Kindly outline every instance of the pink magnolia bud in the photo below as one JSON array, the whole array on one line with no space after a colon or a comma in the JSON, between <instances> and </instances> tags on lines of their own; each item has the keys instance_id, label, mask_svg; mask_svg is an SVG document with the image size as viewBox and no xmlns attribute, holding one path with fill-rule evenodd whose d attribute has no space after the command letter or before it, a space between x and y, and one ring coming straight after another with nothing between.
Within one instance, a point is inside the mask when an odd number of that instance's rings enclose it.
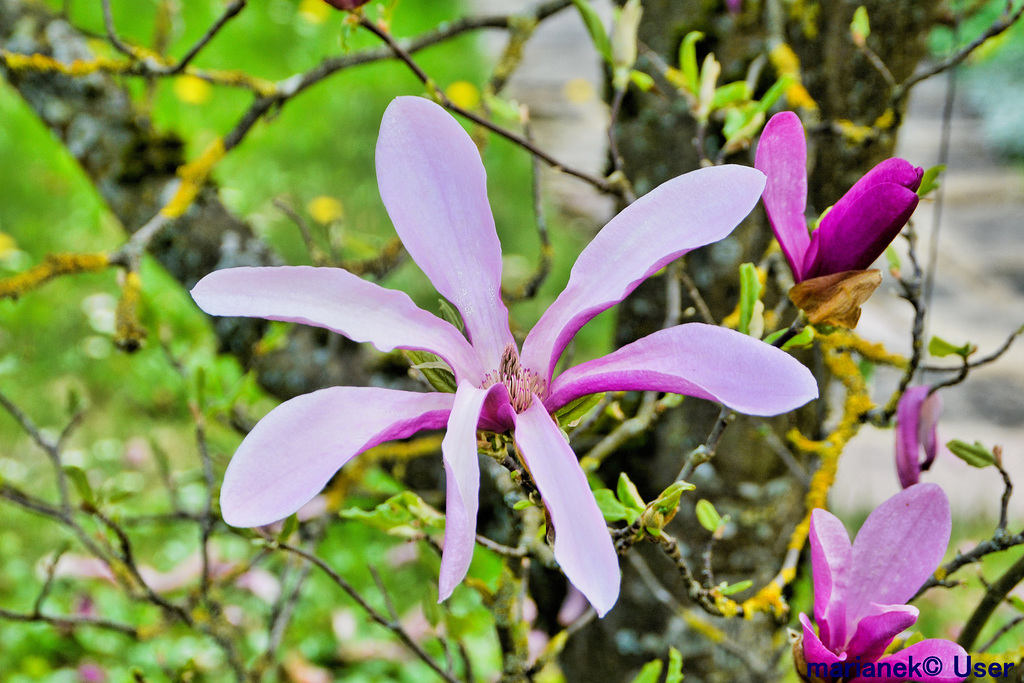
<instances>
[{"instance_id":1,"label":"pink magnolia bud","mask_svg":"<svg viewBox=\"0 0 1024 683\"><path fill-rule=\"evenodd\" d=\"M324 0L329 4L334 7L341 10L353 10L369 2L369 0Z\"/></svg>"}]
</instances>

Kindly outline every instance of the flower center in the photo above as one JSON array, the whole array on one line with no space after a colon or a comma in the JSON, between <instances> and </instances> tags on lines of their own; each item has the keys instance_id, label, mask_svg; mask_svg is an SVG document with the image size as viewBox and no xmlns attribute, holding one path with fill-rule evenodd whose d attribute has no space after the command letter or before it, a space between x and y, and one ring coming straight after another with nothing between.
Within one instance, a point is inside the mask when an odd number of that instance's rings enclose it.
<instances>
[{"instance_id":1,"label":"flower center","mask_svg":"<svg viewBox=\"0 0 1024 683\"><path fill-rule=\"evenodd\" d=\"M486 374L481 388L485 389L499 383L505 385L513 408L518 414L529 408L532 403L533 393L543 398L547 392L546 384L536 372L522 367L515 344L508 344L503 353L498 369Z\"/></svg>"}]
</instances>

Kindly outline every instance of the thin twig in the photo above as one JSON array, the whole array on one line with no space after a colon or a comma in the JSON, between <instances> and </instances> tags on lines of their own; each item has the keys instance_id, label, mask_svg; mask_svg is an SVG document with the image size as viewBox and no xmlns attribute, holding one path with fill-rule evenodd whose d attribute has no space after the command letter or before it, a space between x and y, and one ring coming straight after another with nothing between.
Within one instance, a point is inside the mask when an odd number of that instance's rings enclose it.
<instances>
[{"instance_id":1,"label":"thin twig","mask_svg":"<svg viewBox=\"0 0 1024 683\"><path fill-rule=\"evenodd\" d=\"M300 557L314 565L322 571L366 612L370 619L390 631L422 661L438 674L441 678L449 683L460 683L454 676L447 672L427 653L421 647L398 622L387 618L370 605L349 583L323 560L317 556L299 547L282 542L268 541L273 547L277 547Z\"/></svg>"},{"instance_id":2,"label":"thin twig","mask_svg":"<svg viewBox=\"0 0 1024 683\"><path fill-rule=\"evenodd\" d=\"M111 0L102 0L102 6L105 30L109 41L115 49L129 57L134 57L135 55L132 49L119 38L116 31L113 20L111 4Z\"/></svg>"},{"instance_id":3,"label":"thin twig","mask_svg":"<svg viewBox=\"0 0 1024 683\"><path fill-rule=\"evenodd\" d=\"M207 31L188 51L174 67L170 70L169 75L175 75L181 73L231 19L238 15L247 6L247 0L233 0L218 19Z\"/></svg>"}]
</instances>

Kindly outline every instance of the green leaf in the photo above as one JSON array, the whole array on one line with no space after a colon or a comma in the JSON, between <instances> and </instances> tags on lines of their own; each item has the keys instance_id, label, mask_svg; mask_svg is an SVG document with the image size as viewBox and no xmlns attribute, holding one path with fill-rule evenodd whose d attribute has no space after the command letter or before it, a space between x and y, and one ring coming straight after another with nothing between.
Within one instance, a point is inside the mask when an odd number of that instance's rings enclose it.
<instances>
[{"instance_id":1,"label":"green leaf","mask_svg":"<svg viewBox=\"0 0 1024 683\"><path fill-rule=\"evenodd\" d=\"M86 473L82 468L72 465L63 465L63 471L70 480L81 498L86 502L95 505L95 496Z\"/></svg>"},{"instance_id":2,"label":"green leaf","mask_svg":"<svg viewBox=\"0 0 1024 683\"><path fill-rule=\"evenodd\" d=\"M653 78L645 72L634 70L629 72L629 80L641 90L645 92L651 92L655 87L655 82Z\"/></svg>"},{"instance_id":3,"label":"green leaf","mask_svg":"<svg viewBox=\"0 0 1024 683\"><path fill-rule=\"evenodd\" d=\"M739 268L740 278L740 317L738 329L742 334L749 334L755 309L755 303L759 301L762 289L756 268L753 263L742 263Z\"/></svg>"},{"instance_id":4,"label":"green leaf","mask_svg":"<svg viewBox=\"0 0 1024 683\"><path fill-rule=\"evenodd\" d=\"M891 244L884 252L889 270L897 272L901 271L901 261L898 253L894 247Z\"/></svg>"},{"instance_id":5,"label":"green leaf","mask_svg":"<svg viewBox=\"0 0 1024 683\"><path fill-rule=\"evenodd\" d=\"M746 81L736 81L717 88L712 99L712 109L715 110L749 100L751 95L750 86Z\"/></svg>"},{"instance_id":6,"label":"green leaf","mask_svg":"<svg viewBox=\"0 0 1024 683\"><path fill-rule=\"evenodd\" d=\"M381 530L391 535L408 538L418 537L427 531L443 530L445 521L444 515L426 503L417 495L409 490L396 495L369 511L356 508L339 511L339 515L344 518L360 521L367 525Z\"/></svg>"},{"instance_id":7,"label":"green leaf","mask_svg":"<svg viewBox=\"0 0 1024 683\"><path fill-rule=\"evenodd\" d=\"M608 64L612 65L612 53L610 40L603 24L600 18L588 0L573 0L573 3L579 11L590 36L595 47Z\"/></svg>"},{"instance_id":8,"label":"green leaf","mask_svg":"<svg viewBox=\"0 0 1024 683\"><path fill-rule=\"evenodd\" d=\"M593 491L595 498L604 518L608 522L614 522L628 520L629 516L627 509L615 496L610 489L604 488Z\"/></svg>"},{"instance_id":9,"label":"green leaf","mask_svg":"<svg viewBox=\"0 0 1024 683\"><path fill-rule=\"evenodd\" d=\"M995 462L994 454L981 443L977 440L973 445L957 439L949 441L946 446L956 456L971 466L978 468L984 468L993 465Z\"/></svg>"},{"instance_id":10,"label":"green leaf","mask_svg":"<svg viewBox=\"0 0 1024 683\"><path fill-rule=\"evenodd\" d=\"M667 514L677 508L683 492L694 490L696 486L685 481L677 481L666 488L652 504L657 511L663 514Z\"/></svg>"},{"instance_id":11,"label":"green leaf","mask_svg":"<svg viewBox=\"0 0 1024 683\"><path fill-rule=\"evenodd\" d=\"M816 333L814 326L808 325L782 345L781 349L786 350L797 348L804 348L808 346L813 342ZM765 343L772 344L780 337L788 331L786 328L772 333L763 339Z\"/></svg>"},{"instance_id":12,"label":"green leaf","mask_svg":"<svg viewBox=\"0 0 1024 683\"><path fill-rule=\"evenodd\" d=\"M684 677L682 670L683 659L681 654L675 647L670 647L669 654L668 668L667 669L665 683L681 683Z\"/></svg>"},{"instance_id":13,"label":"green leaf","mask_svg":"<svg viewBox=\"0 0 1024 683\"><path fill-rule=\"evenodd\" d=\"M457 328L460 332L465 333L465 328L463 319L461 315L450 302L442 298L438 300L440 313L442 318Z\"/></svg>"},{"instance_id":14,"label":"green leaf","mask_svg":"<svg viewBox=\"0 0 1024 683\"><path fill-rule=\"evenodd\" d=\"M1020 596L1014 595L1009 596L1009 601L1014 608L1021 612L1024 612L1024 600Z\"/></svg>"},{"instance_id":15,"label":"green leaf","mask_svg":"<svg viewBox=\"0 0 1024 683\"><path fill-rule=\"evenodd\" d=\"M414 368L418 369L432 386L439 391L446 393L455 393L457 387L454 374L444 362L437 356L429 352L417 350L405 350L406 354Z\"/></svg>"},{"instance_id":16,"label":"green leaf","mask_svg":"<svg viewBox=\"0 0 1024 683\"><path fill-rule=\"evenodd\" d=\"M555 417L560 427L572 427L601 401L605 394L599 393L585 396L577 399L564 406L555 413Z\"/></svg>"},{"instance_id":17,"label":"green leaf","mask_svg":"<svg viewBox=\"0 0 1024 683\"><path fill-rule=\"evenodd\" d=\"M663 664L661 660L654 660L645 665L631 683L658 683L663 668Z\"/></svg>"},{"instance_id":18,"label":"green leaf","mask_svg":"<svg viewBox=\"0 0 1024 683\"><path fill-rule=\"evenodd\" d=\"M524 499L516 502L513 506L513 510L520 511L534 506L533 502L528 499Z\"/></svg>"},{"instance_id":19,"label":"green leaf","mask_svg":"<svg viewBox=\"0 0 1024 683\"><path fill-rule=\"evenodd\" d=\"M868 14L865 6L860 6L854 13L850 28L854 43L859 47L863 47L866 43L866 40L870 34L870 27Z\"/></svg>"},{"instance_id":20,"label":"green leaf","mask_svg":"<svg viewBox=\"0 0 1024 683\"><path fill-rule=\"evenodd\" d=\"M977 348L969 342L959 347L937 336L933 336L929 342L928 349L929 354L938 357L943 357L951 355L958 355L965 359L969 357Z\"/></svg>"},{"instance_id":21,"label":"green leaf","mask_svg":"<svg viewBox=\"0 0 1024 683\"><path fill-rule=\"evenodd\" d=\"M646 509L646 505L639 493L636 487L625 472L621 472L618 480L617 487L617 496L619 501L628 508L641 512Z\"/></svg>"},{"instance_id":22,"label":"green leaf","mask_svg":"<svg viewBox=\"0 0 1024 683\"><path fill-rule=\"evenodd\" d=\"M722 524L722 519L713 504L709 501L705 499L700 499L696 505L696 516L700 524L710 532L715 533Z\"/></svg>"},{"instance_id":23,"label":"green leaf","mask_svg":"<svg viewBox=\"0 0 1024 683\"><path fill-rule=\"evenodd\" d=\"M722 587L719 592L723 595L727 596L742 592L750 588L754 583L750 580L745 580L740 582Z\"/></svg>"},{"instance_id":24,"label":"green leaf","mask_svg":"<svg viewBox=\"0 0 1024 683\"><path fill-rule=\"evenodd\" d=\"M697 95L699 87L700 81L695 47L696 43L704 38L704 33L697 31L692 31L684 37L679 49L679 59L680 69L684 77L687 89L693 94Z\"/></svg>"},{"instance_id":25,"label":"green leaf","mask_svg":"<svg viewBox=\"0 0 1024 683\"><path fill-rule=\"evenodd\" d=\"M786 75L779 78L756 104L756 110L761 113L766 113L776 103L795 80L794 76Z\"/></svg>"},{"instance_id":26,"label":"green leaf","mask_svg":"<svg viewBox=\"0 0 1024 683\"><path fill-rule=\"evenodd\" d=\"M425 618L432 628L436 628L445 616L445 611L442 605L438 601L438 590L434 585L430 585L423 596L422 603L423 613Z\"/></svg>"},{"instance_id":27,"label":"green leaf","mask_svg":"<svg viewBox=\"0 0 1024 683\"><path fill-rule=\"evenodd\" d=\"M946 170L946 166L943 163L929 168L924 172L917 194L922 198L939 187L938 178L940 174Z\"/></svg>"},{"instance_id":28,"label":"green leaf","mask_svg":"<svg viewBox=\"0 0 1024 683\"><path fill-rule=\"evenodd\" d=\"M280 532L277 536L277 540L280 542L284 542L298 529L299 521L298 523L297 513L294 513L285 520Z\"/></svg>"}]
</instances>

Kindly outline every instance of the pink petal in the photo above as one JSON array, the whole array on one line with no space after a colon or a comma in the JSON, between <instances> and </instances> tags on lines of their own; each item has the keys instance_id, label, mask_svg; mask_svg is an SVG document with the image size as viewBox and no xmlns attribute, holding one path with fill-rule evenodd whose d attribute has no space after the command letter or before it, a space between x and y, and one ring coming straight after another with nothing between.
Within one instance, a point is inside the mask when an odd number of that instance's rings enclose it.
<instances>
[{"instance_id":1,"label":"pink petal","mask_svg":"<svg viewBox=\"0 0 1024 683\"><path fill-rule=\"evenodd\" d=\"M758 415L774 415L793 410L818 396L817 385L811 373L795 359L770 345L729 329L698 323L690 323L655 332L606 356L574 367L561 374L552 384L551 393L545 403L549 411L554 411L579 397L604 391L650 390L689 395L720 402L742 413Z\"/></svg>"},{"instance_id":2,"label":"pink petal","mask_svg":"<svg viewBox=\"0 0 1024 683\"><path fill-rule=\"evenodd\" d=\"M445 540L440 570L439 591L439 602L448 598L467 573L472 559L476 540L476 524L479 501L479 467L477 441L477 426L484 403L489 394L504 391L503 385L494 385L489 389L479 389L465 381L458 386L442 445L442 450L446 475L446 511Z\"/></svg>"},{"instance_id":3,"label":"pink petal","mask_svg":"<svg viewBox=\"0 0 1024 683\"><path fill-rule=\"evenodd\" d=\"M895 683L903 681L927 681L933 683L958 683L965 680L965 676L955 675L956 669L963 670L968 666L968 656L966 651L954 642L938 639L927 639L898 652L882 658L876 664L875 674L878 674L878 665L887 663L891 665L901 662L907 665L907 671L909 675L911 663L916 666L914 675L861 677L853 679L850 683ZM923 662L934 656L941 665L941 670L934 673L924 673Z\"/></svg>"},{"instance_id":4,"label":"pink petal","mask_svg":"<svg viewBox=\"0 0 1024 683\"><path fill-rule=\"evenodd\" d=\"M459 378L478 383L483 379L483 371L474 350L454 326L417 307L405 293L383 288L339 268L298 267L241 267L216 271L203 278L190 292L198 306L211 315L254 317L307 324L328 329L359 342L371 342L380 350L386 352L396 348L429 350L445 359Z\"/></svg>"},{"instance_id":5,"label":"pink petal","mask_svg":"<svg viewBox=\"0 0 1024 683\"><path fill-rule=\"evenodd\" d=\"M807 191L806 142L803 128L799 118L795 113L786 111L775 114L765 126L758 144L755 160L755 167L766 175L767 181L763 197L763 201L768 218L779 244L791 267L795 281L800 282L804 277L801 269L810 240L805 214Z\"/></svg>"},{"instance_id":6,"label":"pink petal","mask_svg":"<svg viewBox=\"0 0 1024 683\"><path fill-rule=\"evenodd\" d=\"M453 394L419 393L364 387L332 387L294 398L281 404L265 416L243 440L226 470L221 493L221 512L227 524L240 527L262 526L282 519L295 512L318 493L340 467L362 451L389 440L405 438L419 431L444 427L453 404Z\"/></svg>"},{"instance_id":7,"label":"pink petal","mask_svg":"<svg viewBox=\"0 0 1024 683\"><path fill-rule=\"evenodd\" d=\"M849 568L850 584L845 594L848 623L855 623L865 616L873 613L872 603L891 605L903 604L912 597L938 566L947 548L951 530L951 516L947 498L940 486L925 483L911 486L884 502L870 514L855 539Z\"/></svg>"},{"instance_id":8,"label":"pink petal","mask_svg":"<svg viewBox=\"0 0 1024 683\"><path fill-rule=\"evenodd\" d=\"M917 207L919 196L912 190L892 182L870 186L861 192L855 202L847 202L841 199L821 221L819 227L812 235L803 265L804 278L811 278L849 270L862 270L868 268L898 235Z\"/></svg>"},{"instance_id":9,"label":"pink petal","mask_svg":"<svg viewBox=\"0 0 1024 683\"><path fill-rule=\"evenodd\" d=\"M381 197L405 248L435 286L461 313L471 340L487 369L496 368L506 344L514 342L508 324L508 310L500 298L501 251L487 197L485 172L478 149L460 125L437 104L419 97L398 97L390 104L384 115L376 150L377 176Z\"/></svg>"},{"instance_id":10,"label":"pink petal","mask_svg":"<svg viewBox=\"0 0 1024 683\"><path fill-rule=\"evenodd\" d=\"M805 661L809 663L819 663L828 665L845 660L847 655L844 653L837 655L826 647L815 633L809 618L805 613L799 613L799 619L802 625L803 635L803 651Z\"/></svg>"},{"instance_id":11,"label":"pink petal","mask_svg":"<svg viewBox=\"0 0 1024 683\"><path fill-rule=\"evenodd\" d=\"M528 469L541 494L555 530L554 552L555 558L568 579L589 601L601 617L617 602L620 584L618 560L610 534L574 452L538 397L534 396L531 406L516 416L515 439Z\"/></svg>"},{"instance_id":12,"label":"pink petal","mask_svg":"<svg viewBox=\"0 0 1024 683\"><path fill-rule=\"evenodd\" d=\"M814 593L814 616L821 632L821 639L832 649L841 651L848 637L843 592L849 580L849 566L852 554L852 548L847 531L839 519L827 511L819 508L812 511L810 521L809 537L811 552Z\"/></svg>"},{"instance_id":13,"label":"pink petal","mask_svg":"<svg viewBox=\"0 0 1024 683\"><path fill-rule=\"evenodd\" d=\"M622 300L650 275L688 251L726 237L754 206L764 186L764 176L756 170L740 166L727 165L700 169L668 181L636 201L611 220L582 252L574 265L566 288L547 310L525 340L521 356L522 364L548 379L565 346L582 326L596 315Z\"/></svg>"},{"instance_id":14,"label":"pink petal","mask_svg":"<svg viewBox=\"0 0 1024 683\"><path fill-rule=\"evenodd\" d=\"M856 630L845 649L850 658L854 659L858 656L864 661L873 661L881 657L885 650L897 635L912 625L917 621L919 610L915 607L907 605L873 605L874 613L862 617L856 626Z\"/></svg>"},{"instance_id":15,"label":"pink petal","mask_svg":"<svg viewBox=\"0 0 1024 683\"><path fill-rule=\"evenodd\" d=\"M895 452L897 471L902 486L906 488L918 482L921 470L926 470L931 464L935 457L937 449L937 423L941 410L941 398L937 392L930 395L931 386L915 386L907 389L898 404L895 422ZM925 458L921 459L922 448Z\"/></svg>"}]
</instances>

